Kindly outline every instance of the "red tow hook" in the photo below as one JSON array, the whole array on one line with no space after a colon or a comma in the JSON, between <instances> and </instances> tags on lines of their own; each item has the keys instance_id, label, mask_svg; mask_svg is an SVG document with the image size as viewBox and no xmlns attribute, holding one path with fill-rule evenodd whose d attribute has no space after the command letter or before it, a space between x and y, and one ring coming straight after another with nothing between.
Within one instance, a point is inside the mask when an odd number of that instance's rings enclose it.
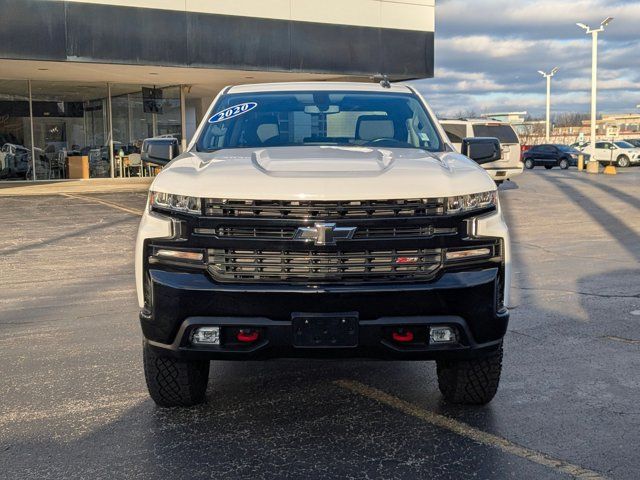
<instances>
[{"instance_id":1,"label":"red tow hook","mask_svg":"<svg viewBox=\"0 0 640 480\"><path fill-rule=\"evenodd\" d=\"M236 337L239 342L247 343L251 343L256 341L259 337L259 333L257 330L247 329L240 329Z\"/></svg>"},{"instance_id":2,"label":"red tow hook","mask_svg":"<svg viewBox=\"0 0 640 480\"><path fill-rule=\"evenodd\" d=\"M414 339L414 335L412 331L408 330L400 329L401 330L393 331L392 333L392 337L394 341L404 343L412 342Z\"/></svg>"}]
</instances>

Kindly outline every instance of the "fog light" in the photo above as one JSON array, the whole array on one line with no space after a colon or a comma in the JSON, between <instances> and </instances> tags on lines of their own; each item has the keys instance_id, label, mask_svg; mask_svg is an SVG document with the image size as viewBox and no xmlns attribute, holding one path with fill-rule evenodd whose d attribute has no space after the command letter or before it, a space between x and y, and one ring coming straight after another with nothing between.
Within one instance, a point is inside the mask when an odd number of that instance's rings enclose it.
<instances>
[{"instance_id":1,"label":"fog light","mask_svg":"<svg viewBox=\"0 0 640 480\"><path fill-rule=\"evenodd\" d=\"M213 327L209 326L207 327L200 327L193 331L191 340L192 344L197 345L220 345L220 327Z\"/></svg>"},{"instance_id":2,"label":"fog light","mask_svg":"<svg viewBox=\"0 0 640 480\"><path fill-rule=\"evenodd\" d=\"M446 251L446 260L459 260L477 257L485 257L491 255L491 248L480 248L476 249L470 249L454 251Z\"/></svg>"},{"instance_id":3,"label":"fog light","mask_svg":"<svg viewBox=\"0 0 640 480\"><path fill-rule=\"evenodd\" d=\"M191 251L174 250L166 249L159 249L155 252L155 256L168 259L185 260L197 262L202 262L204 257L203 252Z\"/></svg>"},{"instance_id":4,"label":"fog light","mask_svg":"<svg viewBox=\"0 0 640 480\"><path fill-rule=\"evenodd\" d=\"M451 327L445 326L440 327L431 327L430 332L430 343L436 343L440 344L445 343L456 343L457 339L455 330Z\"/></svg>"}]
</instances>

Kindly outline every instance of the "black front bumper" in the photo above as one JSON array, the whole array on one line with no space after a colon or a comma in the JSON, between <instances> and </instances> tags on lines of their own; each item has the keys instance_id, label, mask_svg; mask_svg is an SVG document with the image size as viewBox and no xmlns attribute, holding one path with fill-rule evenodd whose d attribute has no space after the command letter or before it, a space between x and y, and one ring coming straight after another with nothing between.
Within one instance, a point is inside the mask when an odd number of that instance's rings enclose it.
<instances>
[{"instance_id":1,"label":"black front bumper","mask_svg":"<svg viewBox=\"0 0 640 480\"><path fill-rule=\"evenodd\" d=\"M163 354L182 358L239 359L290 357L356 357L413 359L465 358L481 356L496 350L506 332L509 316L508 311L500 305L500 267L445 273L435 281L415 284L291 286L223 284L214 282L205 272L184 272L149 268L149 288L152 300L150 309L143 310L140 316L143 333L149 344ZM348 311L358 319L358 341L355 347L330 348L303 348L294 346L292 317L297 312L340 315ZM196 346L191 344L191 333L199 326L220 326L227 329L250 328L260 330L260 339L249 346L223 341L221 346ZM401 344L392 340L391 331L402 327L422 329L438 325L454 326L458 334L458 342L449 345Z\"/></svg>"}]
</instances>

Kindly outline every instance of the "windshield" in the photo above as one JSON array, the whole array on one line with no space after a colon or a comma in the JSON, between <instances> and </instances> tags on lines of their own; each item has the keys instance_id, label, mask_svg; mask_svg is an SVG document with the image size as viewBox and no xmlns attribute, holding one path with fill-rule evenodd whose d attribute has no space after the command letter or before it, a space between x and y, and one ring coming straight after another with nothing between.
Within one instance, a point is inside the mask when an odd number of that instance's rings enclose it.
<instances>
[{"instance_id":1,"label":"windshield","mask_svg":"<svg viewBox=\"0 0 640 480\"><path fill-rule=\"evenodd\" d=\"M487 124L489 125L473 125L474 137L492 137L497 138L503 144L515 144L519 143L518 137L513 129L510 125L503 125L499 124L493 125Z\"/></svg>"},{"instance_id":2,"label":"windshield","mask_svg":"<svg viewBox=\"0 0 640 480\"><path fill-rule=\"evenodd\" d=\"M617 147L622 148L635 148L634 145L631 144L625 141L616 141L618 142L614 142Z\"/></svg>"},{"instance_id":3,"label":"windshield","mask_svg":"<svg viewBox=\"0 0 640 480\"><path fill-rule=\"evenodd\" d=\"M431 119L418 99L413 94L365 92L339 92L318 91L314 92L287 92L232 94L224 96L215 108L197 142L197 151L212 151L224 148L260 148L278 146L305 146L309 145L389 147L398 148L418 148L430 151L442 151L443 145Z\"/></svg>"}]
</instances>

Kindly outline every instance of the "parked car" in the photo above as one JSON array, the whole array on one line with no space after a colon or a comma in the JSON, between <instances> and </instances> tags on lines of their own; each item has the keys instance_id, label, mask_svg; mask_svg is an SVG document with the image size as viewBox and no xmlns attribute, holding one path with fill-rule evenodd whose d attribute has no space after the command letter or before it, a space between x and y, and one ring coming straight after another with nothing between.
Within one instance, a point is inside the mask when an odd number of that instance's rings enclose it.
<instances>
[{"instance_id":1,"label":"parked car","mask_svg":"<svg viewBox=\"0 0 640 480\"><path fill-rule=\"evenodd\" d=\"M502 158L497 161L482 165L488 172L497 184L521 174L524 166L521 162L521 150L520 141L513 127L507 123L481 119L460 118L462 119L442 119L440 123L457 151L461 151L462 139L470 137L495 137L500 141L502 149Z\"/></svg>"},{"instance_id":2,"label":"parked car","mask_svg":"<svg viewBox=\"0 0 640 480\"><path fill-rule=\"evenodd\" d=\"M0 179L17 179L24 180L29 178L28 174L31 170L31 150L23 146L9 143L5 143L0 149Z\"/></svg>"},{"instance_id":3,"label":"parked car","mask_svg":"<svg viewBox=\"0 0 640 480\"><path fill-rule=\"evenodd\" d=\"M5 143L0 149L0 179L28 180L33 178L33 163L31 157L31 148L20 145ZM37 147L33 149L35 153L36 179L48 179L50 174L50 165L43 149Z\"/></svg>"},{"instance_id":4,"label":"parked car","mask_svg":"<svg viewBox=\"0 0 640 480\"><path fill-rule=\"evenodd\" d=\"M590 156L571 146L556 144L543 144L532 147L523 154L523 161L525 168L532 169L536 166L543 166L547 169L551 169L554 167L559 167L562 169L567 169L571 166L577 166L578 162L578 157L581 153L585 156L584 161L589 161Z\"/></svg>"},{"instance_id":5,"label":"parked car","mask_svg":"<svg viewBox=\"0 0 640 480\"><path fill-rule=\"evenodd\" d=\"M160 406L188 406L204 402L211 360L252 360L283 357L366 357L436 361L439 388L447 402L484 405L495 396L501 371L502 343L509 319L510 252L509 237L494 181L479 164L498 161L502 153L498 138L465 139L461 148L468 156L456 152L423 97L411 85L339 82L305 82L226 87L213 102L186 151L176 157L166 138L145 140L145 151L148 160L167 164L152 183L136 241L136 282L143 342L144 371L150 396Z\"/></svg>"},{"instance_id":6,"label":"parked car","mask_svg":"<svg viewBox=\"0 0 640 480\"><path fill-rule=\"evenodd\" d=\"M590 143L585 144L581 151L591 154L592 158L602 164L614 163L618 166L623 168L631 165L640 164L640 149L630 143L623 141L602 141L595 144L595 149L591 147Z\"/></svg>"}]
</instances>

